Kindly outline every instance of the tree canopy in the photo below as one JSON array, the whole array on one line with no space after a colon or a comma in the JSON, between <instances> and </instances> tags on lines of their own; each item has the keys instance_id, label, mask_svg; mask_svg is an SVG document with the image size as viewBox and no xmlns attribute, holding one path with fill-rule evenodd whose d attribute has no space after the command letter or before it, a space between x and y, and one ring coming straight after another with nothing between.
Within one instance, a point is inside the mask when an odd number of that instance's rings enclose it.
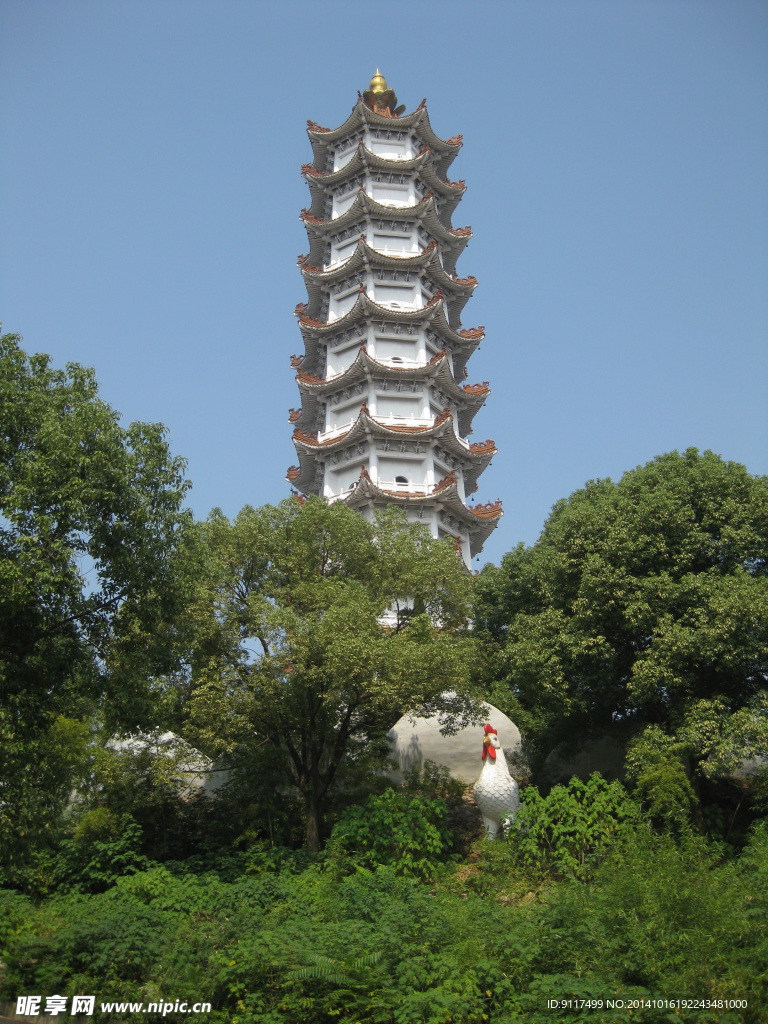
<instances>
[{"instance_id":1,"label":"tree canopy","mask_svg":"<svg viewBox=\"0 0 768 1024\"><path fill-rule=\"evenodd\" d=\"M266 746L283 771L283 787L299 789L304 805L309 849L318 849L324 802L330 790L385 756L381 741L398 717L410 709L425 707L459 713L468 706L440 695L466 689L469 672L469 641L463 634L469 607L471 580L451 544L434 540L423 527L407 526L403 515L393 508L370 521L341 503L330 505L318 497L303 504L292 498L275 507L245 508L232 524L218 511L201 527L201 563L192 652L191 707L199 740L210 753L225 749L238 761L252 757L255 747Z\"/></svg>"},{"instance_id":2,"label":"tree canopy","mask_svg":"<svg viewBox=\"0 0 768 1024\"><path fill-rule=\"evenodd\" d=\"M551 749L625 726L651 726L671 740L674 736L696 766L718 763L723 770L732 769L741 759L767 752L765 689L768 670L768 478L752 476L741 466L691 448L682 455L674 451L624 475L618 483L598 479L555 505L535 546L517 548L505 557L500 567L487 566L478 579L477 627L493 644L492 662L499 693L516 711L539 765Z\"/></svg>"},{"instance_id":3,"label":"tree canopy","mask_svg":"<svg viewBox=\"0 0 768 1024\"><path fill-rule=\"evenodd\" d=\"M169 647L160 641L160 623L168 620L173 596L172 567L185 515L181 508L187 485L183 479L184 461L171 456L162 425L135 423L123 429L118 414L99 398L94 371L70 362L64 371L52 368L48 356L25 354L16 335L0 338L0 788L0 836L17 814L31 814L45 796L61 788L62 738L74 743L74 732L63 724L62 716L82 717L82 701L97 701L108 681L110 690L109 718L139 726L147 712L145 698L153 673L168 667Z\"/></svg>"},{"instance_id":4,"label":"tree canopy","mask_svg":"<svg viewBox=\"0 0 768 1024\"><path fill-rule=\"evenodd\" d=\"M361 1021L549 1021L549 1003L564 995L590 1003L595 1021L617 1019L608 999L651 1007L659 993L712 1001L695 1019L760 1021L765 992L768 837L765 796L753 785L736 828L741 792L726 773L768 750L767 482L706 452L671 453L613 483L598 480L556 506L534 548L519 548L472 580L451 542L436 541L393 508L368 520L342 503L298 499L192 524L182 507L186 485L160 426L121 423L98 395L93 372L74 365L57 372L45 356L25 356L14 337L0 342L0 973L0 998L56 990L56 1006L81 991L102 993L104 1013L139 1019L133 998L193 989L211 1004L201 1014L226 1022L326 1021L344 1014ZM541 762L550 750L601 731L631 733L624 784L594 776L545 791L524 778L521 811L500 841L488 844L459 787L429 762L397 791L383 779L386 731L405 712L441 711L447 728L475 717L477 693L515 716ZM186 740L217 756L235 781L209 801L193 791L210 764ZM702 836L689 828L698 807ZM114 734L142 731L124 744Z\"/></svg>"}]
</instances>

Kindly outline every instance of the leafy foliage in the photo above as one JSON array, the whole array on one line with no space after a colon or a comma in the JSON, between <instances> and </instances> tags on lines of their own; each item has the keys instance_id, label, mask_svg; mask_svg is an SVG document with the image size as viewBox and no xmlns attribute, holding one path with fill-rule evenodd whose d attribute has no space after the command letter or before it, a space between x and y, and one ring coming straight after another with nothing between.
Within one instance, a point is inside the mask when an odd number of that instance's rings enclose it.
<instances>
[{"instance_id":1,"label":"leafy foliage","mask_svg":"<svg viewBox=\"0 0 768 1024\"><path fill-rule=\"evenodd\" d=\"M71 764L70 751L77 746L76 725L64 726L65 719L75 724L92 712L109 679L110 700L106 711L112 722L138 724L150 714L152 678L172 666L173 657L163 625L170 629L175 598L173 566L185 517L180 508L186 489L182 460L170 456L162 425L134 423L121 428L118 415L98 397L94 371L70 363L64 371L52 369L46 355L27 356L14 335L0 337L0 787L0 857L8 878L15 879L29 857L31 837L45 831L60 808Z\"/></svg>"},{"instance_id":2,"label":"leafy foliage","mask_svg":"<svg viewBox=\"0 0 768 1024\"><path fill-rule=\"evenodd\" d=\"M697 992L700 999L745 999L750 1006L728 1014L717 1009L681 1015L682 1019L715 1021L759 1021L764 1004L765 980L758 965L768 948L764 924L758 924L765 912L765 893L751 887L752 864L760 863L766 869L766 836L758 831L743 861L718 865L699 838L689 835L680 845L667 836L639 827L630 842L620 845L599 871L592 886L563 885L552 891L544 906L540 926L541 943L536 959L556 981L559 974L588 979L602 992L633 992L648 999L667 993Z\"/></svg>"},{"instance_id":3,"label":"leafy foliage","mask_svg":"<svg viewBox=\"0 0 768 1024\"><path fill-rule=\"evenodd\" d=\"M452 846L452 835L445 825L448 812L444 801L409 795L390 789L379 795L371 796L364 806L354 806L348 809L334 828L330 847L336 854L343 853L355 864L370 869L383 865L392 866L397 874L427 879L433 874L437 863L445 858Z\"/></svg>"},{"instance_id":4,"label":"leafy foliage","mask_svg":"<svg viewBox=\"0 0 768 1024\"><path fill-rule=\"evenodd\" d=\"M521 806L514 819L504 830L514 847L517 860L527 868L542 874L586 880L592 876L596 866L606 855L609 849L626 834L627 829L637 824L639 817L638 810L618 781L608 782L595 772L585 784L574 777L567 786L555 786L546 797L542 797L536 788L529 786L521 792Z\"/></svg>"},{"instance_id":5,"label":"leafy foliage","mask_svg":"<svg viewBox=\"0 0 768 1024\"><path fill-rule=\"evenodd\" d=\"M652 724L687 747L692 775L731 771L741 760L768 754L764 697L768 660L768 479L750 476L741 466L691 448L682 455L672 452L624 475L618 484L597 480L555 505L538 542L531 548L519 547L504 558L500 568L486 567L478 579L477 626L491 643L488 665L495 677L494 699L502 706L513 703L538 772L554 747L566 750L596 733L620 736ZM682 779L678 777L678 805L684 797Z\"/></svg>"},{"instance_id":6,"label":"leafy foliage","mask_svg":"<svg viewBox=\"0 0 768 1024\"><path fill-rule=\"evenodd\" d=\"M415 764L405 771L401 790L406 794L423 796L432 799L442 799L448 802L455 802L461 800L465 787L464 783L452 776L446 766L437 764L431 760L427 760L421 765Z\"/></svg>"},{"instance_id":7,"label":"leafy foliage","mask_svg":"<svg viewBox=\"0 0 768 1024\"><path fill-rule=\"evenodd\" d=\"M104 808L98 808L82 817L72 837L62 843L57 859L56 872L57 880L72 890L82 892L97 892L109 889L121 876L144 870L148 865L147 858L140 853L142 835L140 827L128 814L117 820Z\"/></svg>"},{"instance_id":8,"label":"leafy foliage","mask_svg":"<svg viewBox=\"0 0 768 1024\"><path fill-rule=\"evenodd\" d=\"M243 510L232 525L218 512L203 527L200 540L203 551L195 609L190 703L197 740L212 752L224 752L244 766L265 746L288 791L297 790L303 800L309 849L319 849L324 804L333 791L367 776L388 757L385 733L403 712L416 707L444 707L443 690L467 690L471 643L464 633L471 581L451 544L433 540L425 529L407 525L403 514L391 508L370 523L341 502L332 505L312 497L303 505L293 498L276 507ZM459 714L474 705L459 701Z\"/></svg>"},{"instance_id":9,"label":"leafy foliage","mask_svg":"<svg viewBox=\"0 0 768 1024\"><path fill-rule=\"evenodd\" d=\"M159 992L210 999L219 1024L258 1024L300 1020L304 1024L327 1024L328 1019L405 1024L453 1020L454 1024L498 1024L517 1019L543 1024L554 1019L547 998L675 998L743 999L749 1004L729 1017L723 1010L681 1010L676 1019L690 1022L760 1024L767 994L764 968L768 953L768 830L758 827L738 860L718 861L699 837L685 836L679 842L639 824L617 838L586 884L569 875L521 898L528 880L500 855L510 844L494 843L494 857L474 861L474 872L488 876L476 889L458 888L450 876L430 887L390 870L356 872L338 880L319 863L225 880L215 873L172 872L161 866L121 878L106 893L57 895L37 907L15 894L0 895L0 937L6 969L0 996L8 999L20 991L99 992L104 999L157 1000ZM603 1010L590 1011L590 1020L656 1022L666 1018L656 1010ZM461 865L455 875L465 877L468 865Z\"/></svg>"},{"instance_id":10,"label":"leafy foliage","mask_svg":"<svg viewBox=\"0 0 768 1024\"><path fill-rule=\"evenodd\" d=\"M650 726L630 744L627 756L627 779L633 786L635 794L643 803L652 819L659 824L671 829L679 829L690 823L692 813L699 802L687 775L688 751L686 745L665 733L657 726Z\"/></svg>"},{"instance_id":11,"label":"leafy foliage","mask_svg":"<svg viewBox=\"0 0 768 1024\"><path fill-rule=\"evenodd\" d=\"M704 806L703 793L735 777L755 815L765 814L768 527L766 482L709 454L667 455L613 483L595 482L556 507L537 546L518 550L481 575L475 620L485 642L478 648L467 630L470 582L450 545L437 543L391 510L370 524L342 504L291 501L190 527L180 506L187 486L159 425L120 426L117 414L99 399L93 373L74 364L56 372L45 356L26 356L13 336L0 342L0 879L0 890L0 998L24 992L97 993L102 1000L158 1002L163 994L211 1000L215 1024L329 1024L504 1024L513 1019L552 1024L549 998L698 998L747 1000L738 1010L593 1010L589 1020L761 1024L768 995L768 826L759 822L737 856L721 806ZM506 843L483 844L462 864L451 851L445 801L458 799L460 787L429 763L399 790L376 793L389 725L408 709L443 710L450 726L475 711L466 683L476 665L493 674L494 700L527 727L538 767L549 750L596 727L632 732L626 771L648 819L617 782L573 780L543 796L529 786ZM105 742L116 730L146 734L162 719L225 758L232 782L216 801L191 800L178 786L182 760ZM323 816L334 793L345 802L366 797L342 812L325 852L298 851L296 793L303 803L309 847L319 847ZM716 821L721 842L706 842L689 825Z\"/></svg>"}]
</instances>

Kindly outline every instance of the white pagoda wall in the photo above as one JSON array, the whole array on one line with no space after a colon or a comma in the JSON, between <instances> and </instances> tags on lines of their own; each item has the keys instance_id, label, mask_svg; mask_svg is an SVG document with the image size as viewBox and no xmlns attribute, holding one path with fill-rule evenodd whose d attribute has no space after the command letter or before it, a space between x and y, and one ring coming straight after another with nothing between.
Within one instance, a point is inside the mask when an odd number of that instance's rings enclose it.
<instances>
[{"instance_id":1,"label":"white pagoda wall","mask_svg":"<svg viewBox=\"0 0 768 1024\"><path fill-rule=\"evenodd\" d=\"M349 448L336 460L329 454L325 456L323 495L332 500L343 497L358 481L363 466L378 487L402 493L430 492L449 470L434 455L434 443L425 438L422 452L397 452L398 440L391 440L386 451L382 440L377 437L349 456ZM326 406L324 429L319 432L319 441L343 434L356 421L364 400L372 417L380 422L394 426L431 426L445 406L437 404L422 381L418 391L396 390L394 381L386 390L368 383L350 399ZM324 268L333 267L353 255L361 233L370 247L388 256L419 254L426 244L417 224L397 223L396 227L384 228L367 221L353 237L330 243L330 259ZM369 327L365 343L368 352L375 361L394 367L412 368L426 365L436 353L423 328L410 335L382 332L380 328ZM429 301L416 271L411 281L378 280L374 269L357 275L369 297L380 306L403 312L421 308ZM415 206L419 201L414 172L403 172L403 182L375 182L376 170L361 174L365 192L377 203L396 209ZM365 128L362 133L364 144L369 151L391 160L411 160L422 147L414 135L387 129ZM466 528L442 524L439 506L426 503L418 507L407 507L408 520L424 522L434 537L459 535L464 562L470 564L469 540ZM326 376L329 380L345 372L356 360L361 342L360 338L337 345L328 344ZM347 314L358 299L359 283L334 294L328 289L327 316L329 323ZM327 170L340 171L356 154L361 133L337 145ZM358 190L340 187L330 201L330 219L342 217L358 197ZM455 468L460 499L465 500L463 476L460 466ZM449 402L454 424L458 421L456 407ZM404 435L409 443L419 440L418 435ZM370 517L371 509L361 511Z\"/></svg>"}]
</instances>

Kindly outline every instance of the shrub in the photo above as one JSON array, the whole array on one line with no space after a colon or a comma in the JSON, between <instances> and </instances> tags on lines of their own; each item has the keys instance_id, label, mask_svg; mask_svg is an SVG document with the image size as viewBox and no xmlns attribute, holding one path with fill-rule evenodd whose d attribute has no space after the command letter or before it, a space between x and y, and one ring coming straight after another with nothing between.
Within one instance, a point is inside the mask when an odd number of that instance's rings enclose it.
<instances>
[{"instance_id":1,"label":"shrub","mask_svg":"<svg viewBox=\"0 0 768 1024\"><path fill-rule=\"evenodd\" d=\"M515 845L515 856L523 866L545 875L572 876L583 881L590 878L595 867L610 846L639 816L639 810L618 781L609 783L595 772L586 784L574 777L567 786L555 786L545 798L532 786L521 792L521 806L514 820L506 828L506 834Z\"/></svg>"},{"instance_id":2,"label":"shrub","mask_svg":"<svg viewBox=\"0 0 768 1024\"><path fill-rule=\"evenodd\" d=\"M667 735L657 726L648 726L629 746L626 761L627 780L654 822L661 827L675 831L684 830L690 822L698 801L687 774L685 764L689 752L684 744Z\"/></svg>"},{"instance_id":3,"label":"shrub","mask_svg":"<svg viewBox=\"0 0 768 1024\"><path fill-rule=\"evenodd\" d=\"M140 851L142 836L141 828L130 815L125 814L118 818L102 807L86 813L79 822L72 837L64 841L59 853L54 873L57 881L65 888L78 892L100 892L109 888L122 876L144 870L150 863Z\"/></svg>"},{"instance_id":4,"label":"shrub","mask_svg":"<svg viewBox=\"0 0 768 1024\"><path fill-rule=\"evenodd\" d=\"M444 825L448 813L444 800L409 795L390 789L379 795L371 796L365 805L355 805L346 811L333 830L330 847L332 857L345 857L358 866L369 869L381 866L392 866L397 874L427 879L432 875L437 863L445 859L452 847L452 835Z\"/></svg>"}]
</instances>

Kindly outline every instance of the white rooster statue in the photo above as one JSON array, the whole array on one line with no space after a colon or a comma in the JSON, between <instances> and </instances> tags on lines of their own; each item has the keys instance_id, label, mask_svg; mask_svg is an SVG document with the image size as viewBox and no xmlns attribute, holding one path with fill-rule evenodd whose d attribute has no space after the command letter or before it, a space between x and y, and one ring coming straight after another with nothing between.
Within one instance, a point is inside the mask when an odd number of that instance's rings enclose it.
<instances>
[{"instance_id":1,"label":"white rooster statue","mask_svg":"<svg viewBox=\"0 0 768 1024\"><path fill-rule=\"evenodd\" d=\"M482 771L473 789L474 798L482 814L488 839L495 839L500 830L502 819L514 817L519 807L519 786L510 774L497 732L490 724L486 723L482 754L483 764Z\"/></svg>"}]
</instances>

